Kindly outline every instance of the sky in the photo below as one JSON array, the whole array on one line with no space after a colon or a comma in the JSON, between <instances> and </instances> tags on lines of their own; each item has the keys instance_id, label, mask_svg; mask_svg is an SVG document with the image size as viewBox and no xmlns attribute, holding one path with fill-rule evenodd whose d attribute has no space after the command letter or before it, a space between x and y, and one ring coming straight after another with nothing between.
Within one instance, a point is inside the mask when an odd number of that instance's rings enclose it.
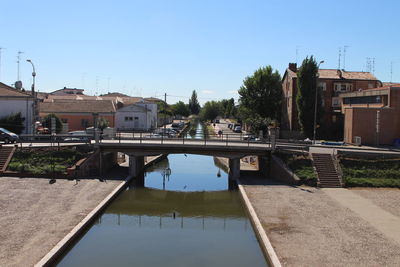
<instances>
[{"instance_id":1,"label":"sky","mask_svg":"<svg viewBox=\"0 0 400 267\"><path fill-rule=\"evenodd\" d=\"M399 47L400 41L398 13L400 9L400 1L310 0L294 1L268 0L218 1L176 1L92 0L44 1L0 0L0 40L1 54L0 81L12 85L17 79L17 54L20 50L20 77L26 89L30 89L32 67L26 60L31 59L36 69L36 89L41 92L50 92L65 87L85 89L86 94L97 95L109 92L119 92L134 96L162 98L167 93L167 103L174 103L180 100L187 102L193 90L197 91L200 102L234 97L238 98L237 92L245 78L261 67L270 65L282 75L290 62L301 63L306 56L314 55L318 61L325 60L321 67L337 69L339 65L339 47L342 51L340 68L350 71L366 71L373 68L367 64L367 58L374 59L374 74L381 81L400 82L400 58ZM345 67L343 52L346 45Z\"/></svg>"}]
</instances>

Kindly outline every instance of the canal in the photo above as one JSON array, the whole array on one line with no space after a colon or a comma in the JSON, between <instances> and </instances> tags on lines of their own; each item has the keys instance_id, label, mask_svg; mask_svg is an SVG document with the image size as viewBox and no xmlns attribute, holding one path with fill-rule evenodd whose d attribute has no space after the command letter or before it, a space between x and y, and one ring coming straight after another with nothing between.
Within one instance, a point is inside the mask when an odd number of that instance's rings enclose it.
<instances>
[{"instance_id":1,"label":"canal","mask_svg":"<svg viewBox=\"0 0 400 267\"><path fill-rule=\"evenodd\" d=\"M146 170L144 187L131 187L124 191L110 204L82 238L60 260L57 266L246 266L263 266L267 265L249 220L243 207L239 194L237 190L228 190L228 175L214 164L213 157L194 155L171 155ZM201 135L201 125L199 125L195 134Z\"/></svg>"}]
</instances>

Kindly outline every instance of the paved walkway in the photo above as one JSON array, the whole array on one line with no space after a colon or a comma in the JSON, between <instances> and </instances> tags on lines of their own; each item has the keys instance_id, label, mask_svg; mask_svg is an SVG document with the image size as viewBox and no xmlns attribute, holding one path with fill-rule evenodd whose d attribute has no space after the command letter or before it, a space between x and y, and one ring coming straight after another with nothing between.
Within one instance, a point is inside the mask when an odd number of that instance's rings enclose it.
<instances>
[{"instance_id":1,"label":"paved walkway","mask_svg":"<svg viewBox=\"0 0 400 267\"><path fill-rule=\"evenodd\" d=\"M369 200L355 193L350 190L341 188L327 188L322 190L333 199L358 214L362 218L384 234L389 238L393 239L400 244L400 217L397 216L384 210L380 207L376 205Z\"/></svg>"}]
</instances>

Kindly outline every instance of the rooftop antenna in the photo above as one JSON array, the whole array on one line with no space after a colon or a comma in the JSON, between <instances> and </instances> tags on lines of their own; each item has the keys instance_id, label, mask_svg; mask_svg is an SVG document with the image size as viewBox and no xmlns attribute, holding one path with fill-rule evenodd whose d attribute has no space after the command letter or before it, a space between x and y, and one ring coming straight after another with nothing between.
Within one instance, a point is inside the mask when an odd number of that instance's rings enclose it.
<instances>
[{"instance_id":1,"label":"rooftop antenna","mask_svg":"<svg viewBox=\"0 0 400 267\"><path fill-rule=\"evenodd\" d=\"M338 56L338 69L340 69L341 65L341 47L339 47Z\"/></svg>"},{"instance_id":2,"label":"rooftop antenna","mask_svg":"<svg viewBox=\"0 0 400 267\"><path fill-rule=\"evenodd\" d=\"M298 58L299 50L300 46L296 46L296 66L298 63Z\"/></svg>"},{"instance_id":3,"label":"rooftop antenna","mask_svg":"<svg viewBox=\"0 0 400 267\"><path fill-rule=\"evenodd\" d=\"M96 76L96 93L98 93L98 86L99 78L100 77Z\"/></svg>"},{"instance_id":4,"label":"rooftop antenna","mask_svg":"<svg viewBox=\"0 0 400 267\"><path fill-rule=\"evenodd\" d=\"M1 80L1 59L2 49L6 49L7 48L0 47L0 82Z\"/></svg>"},{"instance_id":5,"label":"rooftop antenna","mask_svg":"<svg viewBox=\"0 0 400 267\"><path fill-rule=\"evenodd\" d=\"M393 60L390 65L390 83L392 83L393 68Z\"/></svg>"},{"instance_id":6,"label":"rooftop antenna","mask_svg":"<svg viewBox=\"0 0 400 267\"><path fill-rule=\"evenodd\" d=\"M371 58L367 57L366 60L366 72L371 72Z\"/></svg>"},{"instance_id":7,"label":"rooftop antenna","mask_svg":"<svg viewBox=\"0 0 400 267\"><path fill-rule=\"evenodd\" d=\"M20 81L20 55L25 52L18 51L17 56L17 81Z\"/></svg>"},{"instance_id":8,"label":"rooftop antenna","mask_svg":"<svg viewBox=\"0 0 400 267\"><path fill-rule=\"evenodd\" d=\"M374 75L375 71L375 58L372 58L372 72Z\"/></svg>"},{"instance_id":9,"label":"rooftop antenna","mask_svg":"<svg viewBox=\"0 0 400 267\"><path fill-rule=\"evenodd\" d=\"M107 84L107 89L108 93L110 89L110 79L112 78L108 77Z\"/></svg>"},{"instance_id":10,"label":"rooftop antenna","mask_svg":"<svg viewBox=\"0 0 400 267\"><path fill-rule=\"evenodd\" d=\"M345 65L346 55L346 51L348 47L346 44L343 49L343 68L345 71Z\"/></svg>"}]
</instances>

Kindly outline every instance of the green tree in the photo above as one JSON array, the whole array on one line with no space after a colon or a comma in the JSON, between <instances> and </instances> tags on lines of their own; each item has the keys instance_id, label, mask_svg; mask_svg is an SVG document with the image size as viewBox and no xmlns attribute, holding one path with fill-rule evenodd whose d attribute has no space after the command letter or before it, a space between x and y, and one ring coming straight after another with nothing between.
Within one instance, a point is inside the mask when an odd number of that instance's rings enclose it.
<instances>
[{"instance_id":1,"label":"green tree","mask_svg":"<svg viewBox=\"0 0 400 267\"><path fill-rule=\"evenodd\" d=\"M188 105L187 105L183 102L182 101L178 101L177 103L172 106L173 113L176 115L187 116L191 115L190 114L190 111Z\"/></svg>"},{"instance_id":2,"label":"green tree","mask_svg":"<svg viewBox=\"0 0 400 267\"><path fill-rule=\"evenodd\" d=\"M51 118L55 118L56 126L56 133L60 133L62 130L62 122L59 117L55 114L53 113L49 113L51 114L46 115L43 120L42 125L50 130L51 130Z\"/></svg>"},{"instance_id":3,"label":"green tree","mask_svg":"<svg viewBox=\"0 0 400 267\"><path fill-rule=\"evenodd\" d=\"M191 98L189 100L189 109L191 114L195 114L195 115L199 114L200 110L200 105L197 98L197 94L195 90L193 90Z\"/></svg>"},{"instance_id":4,"label":"green tree","mask_svg":"<svg viewBox=\"0 0 400 267\"><path fill-rule=\"evenodd\" d=\"M202 120L214 120L217 116L221 114L221 103L219 102L213 101L210 101L206 102L201 110L200 115L200 116Z\"/></svg>"},{"instance_id":5,"label":"green tree","mask_svg":"<svg viewBox=\"0 0 400 267\"><path fill-rule=\"evenodd\" d=\"M109 121L102 117L100 117L97 119L97 123L96 123L98 128L101 130L103 130L109 126Z\"/></svg>"},{"instance_id":6,"label":"green tree","mask_svg":"<svg viewBox=\"0 0 400 267\"><path fill-rule=\"evenodd\" d=\"M0 127L8 130L19 135L20 133L21 135L23 128L24 130L24 124L25 118L23 118L20 112L13 114L0 118Z\"/></svg>"},{"instance_id":7,"label":"green tree","mask_svg":"<svg viewBox=\"0 0 400 267\"><path fill-rule=\"evenodd\" d=\"M296 98L296 102L298 111L298 120L303 134L311 139L313 136L314 119L315 99L315 95L317 91L317 82L318 66L314 57L312 56L303 60L302 64L297 73L297 86L298 90ZM318 124L322 110L318 106L320 106L321 100L321 95L322 94L318 93L317 108L320 112L317 115L317 124Z\"/></svg>"},{"instance_id":8,"label":"green tree","mask_svg":"<svg viewBox=\"0 0 400 267\"><path fill-rule=\"evenodd\" d=\"M257 132L260 130L264 130L267 128L270 121L279 121L280 117L282 92L281 77L278 71L273 71L271 65L257 69L252 76L249 76L244 79L243 83L238 92L240 96L239 101L240 105L237 116L250 126L253 132Z\"/></svg>"}]
</instances>

